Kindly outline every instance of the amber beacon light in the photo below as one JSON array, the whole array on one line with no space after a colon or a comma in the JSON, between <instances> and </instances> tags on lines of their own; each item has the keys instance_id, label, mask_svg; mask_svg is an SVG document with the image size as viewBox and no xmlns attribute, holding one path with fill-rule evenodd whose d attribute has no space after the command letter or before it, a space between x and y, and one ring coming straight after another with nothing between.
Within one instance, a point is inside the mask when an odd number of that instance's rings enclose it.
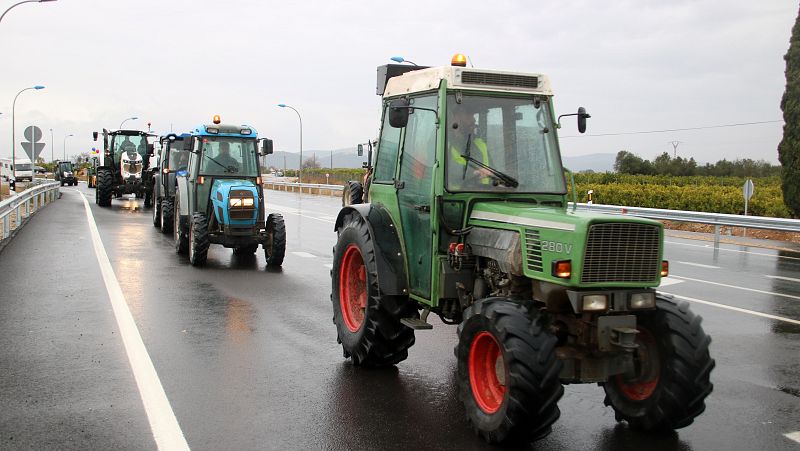
<instances>
[{"instance_id":1,"label":"amber beacon light","mask_svg":"<svg viewBox=\"0 0 800 451\"><path fill-rule=\"evenodd\" d=\"M467 61L466 55L458 53L453 56L451 60L451 65L453 66L466 67Z\"/></svg>"},{"instance_id":2,"label":"amber beacon light","mask_svg":"<svg viewBox=\"0 0 800 451\"><path fill-rule=\"evenodd\" d=\"M220 124L221 120L220 116L218 115L214 115L213 118L213 123L216 124Z\"/></svg>"}]
</instances>

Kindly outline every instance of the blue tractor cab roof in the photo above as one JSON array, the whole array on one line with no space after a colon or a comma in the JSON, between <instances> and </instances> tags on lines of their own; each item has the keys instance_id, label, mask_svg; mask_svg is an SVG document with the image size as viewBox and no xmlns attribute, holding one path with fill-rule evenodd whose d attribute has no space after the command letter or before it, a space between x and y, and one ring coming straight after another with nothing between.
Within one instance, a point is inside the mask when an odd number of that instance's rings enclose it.
<instances>
[{"instance_id":1,"label":"blue tractor cab roof","mask_svg":"<svg viewBox=\"0 0 800 451\"><path fill-rule=\"evenodd\" d=\"M257 138L257 131L252 126L246 125L214 124L203 124L196 127L191 134L195 136L224 136L228 137Z\"/></svg>"},{"instance_id":2,"label":"blue tractor cab roof","mask_svg":"<svg viewBox=\"0 0 800 451\"><path fill-rule=\"evenodd\" d=\"M171 138L170 137L174 136L176 140L182 140L191 136L191 134L189 133L175 134L177 133L170 133L159 136L159 141L163 142L164 140L168 140Z\"/></svg>"}]
</instances>

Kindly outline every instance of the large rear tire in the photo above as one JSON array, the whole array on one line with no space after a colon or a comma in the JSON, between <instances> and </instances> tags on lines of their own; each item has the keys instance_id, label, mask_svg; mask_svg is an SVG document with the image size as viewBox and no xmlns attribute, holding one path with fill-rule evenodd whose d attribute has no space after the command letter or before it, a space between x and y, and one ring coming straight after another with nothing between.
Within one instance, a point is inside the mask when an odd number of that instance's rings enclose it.
<instances>
[{"instance_id":1,"label":"large rear tire","mask_svg":"<svg viewBox=\"0 0 800 451\"><path fill-rule=\"evenodd\" d=\"M181 219L180 204L176 201L173 216L173 234L176 253L181 254L185 254L188 249L188 240L183 230L181 230ZM179 199L178 193L176 192L175 200Z\"/></svg>"},{"instance_id":2,"label":"large rear tire","mask_svg":"<svg viewBox=\"0 0 800 451\"><path fill-rule=\"evenodd\" d=\"M195 213L192 217L189 233L189 260L192 265L197 267L202 266L206 263L209 246L210 244L208 236L208 222L205 214L201 213Z\"/></svg>"},{"instance_id":3,"label":"large rear tire","mask_svg":"<svg viewBox=\"0 0 800 451\"><path fill-rule=\"evenodd\" d=\"M459 341L455 351L458 361L458 376L461 398L464 403L468 420L475 432L491 443L506 442L526 443L543 437L549 433L552 425L561 415L557 403L564 393L559 377L562 364L555 354L557 339L549 330L546 319L534 311L528 311L525 307L505 298L488 298L474 304L464 311L464 319L458 328Z\"/></svg>"},{"instance_id":4,"label":"large rear tire","mask_svg":"<svg viewBox=\"0 0 800 451\"><path fill-rule=\"evenodd\" d=\"M100 206L107 207L111 206L113 190L113 177L111 171L104 169L98 169L97 174L97 204Z\"/></svg>"},{"instance_id":5,"label":"large rear tire","mask_svg":"<svg viewBox=\"0 0 800 451\"><path fill-rule=\"evenodd\" d=\"M345 185L343 191L342 206L345 207L349 205L358 204L363 203L363 187L361 183L356 181L348 181Z\"/></svg>"},{"instance_id":6,"label":"large rear tire","mask_svg":"<svg viewBox=\"0 0 800 451\"><path fill-rule=\"evenodd\" d=\"M333 321L337 328L338 340L342 345L344 357L350 357L354 365L375 367L393 365L406 359L408 355L408 350L415 342L414 331L401 323L401 318L418 318L417 304L406 297L381 295L378 287L376 257L373 240L368 227L360 215L353 213L344 218L342 226L338 230L338 240L333 252L332 289Z\"/></svg>"},{"instance_id":7,"label":"large rear tire","mask_svg":"<svg viewBox=\"0 0 800 451\"><path fill-rule=\"evenodd\" d=\"M711 339L704 331L701 325L701 317L690 312L688 303L683 302L679 304L669 299L658 296L656 302L656 310L637 315L637 327L639 331L636 342L639 347L635 354L635 374L618 375L603 384L606 393L605 404L614 408L617 421L626 421L631 428L646 431L669 431L690 425L705 409L705 398L713 391L713 385L710 381L710 374L716 363L710 356L709 347Z\"/></svg>"},{"instance_id":8,"label":"large rear tire","mask_svg":"<svg viewBox=\"0 0 800 451\"><path fill-rule=\"evenodd\" d=\"M174 203L172 199L165 199L161 201L160 216L160 227L162 233L167 233L172 232L173 228L174 210Z\"/></svg>"},{"instance_id":9,"label":"large rear tire","mask_svg":"<svg viewBox=\"0 0 800 451\"><path fill-rule=\"evenodd\" d=\"M284 221L281 214L274 213L267 216L266 227L267 239L263 245L267 266L274 267L280 267L285 257L286 237L286 231Z\"/></svg>"}]
</instances>

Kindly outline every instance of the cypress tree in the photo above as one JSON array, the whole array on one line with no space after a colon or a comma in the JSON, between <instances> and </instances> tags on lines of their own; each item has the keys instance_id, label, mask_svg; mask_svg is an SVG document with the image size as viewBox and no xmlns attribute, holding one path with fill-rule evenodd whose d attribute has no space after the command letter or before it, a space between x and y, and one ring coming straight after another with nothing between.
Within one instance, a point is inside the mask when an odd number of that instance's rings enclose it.
<instances>
[{"instance_id":1,"label":"cypress tree","mask_svg":"<svg viewBox=\"0 0 800 451\"><path fill-rule=\"evenodd\" d=\"M786 62L785 74L786 78L786 88L781 101L784 122L783 137L778 147L779 159L783 168L782 173L782 188L785 204L795 218L800 216L800 12L792 30L789 48L784 58Z\"/></svg>"}]
</instances>

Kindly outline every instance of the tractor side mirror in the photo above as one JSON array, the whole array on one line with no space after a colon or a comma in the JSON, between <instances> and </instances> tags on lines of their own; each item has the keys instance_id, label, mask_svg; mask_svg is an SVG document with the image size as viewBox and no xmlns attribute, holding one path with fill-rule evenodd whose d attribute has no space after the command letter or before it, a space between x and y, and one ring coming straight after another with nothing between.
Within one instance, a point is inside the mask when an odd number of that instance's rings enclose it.
<instances>
[{"instance_id":1,"label":"tractor side mirror","mask_svg":"<svg viewBox=\"0 0 800 451\"><path fill-rule=\"evenodd\" d=\"M261 151L261 155L268 155L273 154L273 141L270 139L265 138L261 140L262 142Z\"/></svg>"},{"instance_id":2,"label":"tractor side mirror","mask_svg":"<svg viewBox=\"0 0 800 451\"><path fill-rule=\"evenodd\" d=\"M584 107L579 107L577 115L578 129L579 133L585 133L587 124L586 120L591 117L586 111Z\"/></svg>"},{"instance_id":3,"label":"tractor side mirror","mask_svg":"<svg viewBox=\"0 0 800 451\"><path fill-rule=\"evenodd\" d=\"M407 126L409 115L409 107L410 103L408 99L401 99L392 100L389 106L389 122L391 127L396 128L403 128Z\"/></svg>"},{"instance_id":4,"label":"tractor side mirror","mask_svg":"<svg viewBox=\"0 0 800 451\"><path fill-rule=\"evenodd\" d=\"M96 131L95 131L91 134L93 134L93 141L95 141L95 143L98 139L99 133Z\"/></svg>"},{"instance_id":5,"label":"tractor side mirror","mask_svg":"<svg viewBox=\"0 0 800 451\"><path fill-rule=\"evenodd\" d=\"M362 144L358 144L357 149L357 155L359 156L363 156L363 146Z\"/></svg>"}]
</instances>

